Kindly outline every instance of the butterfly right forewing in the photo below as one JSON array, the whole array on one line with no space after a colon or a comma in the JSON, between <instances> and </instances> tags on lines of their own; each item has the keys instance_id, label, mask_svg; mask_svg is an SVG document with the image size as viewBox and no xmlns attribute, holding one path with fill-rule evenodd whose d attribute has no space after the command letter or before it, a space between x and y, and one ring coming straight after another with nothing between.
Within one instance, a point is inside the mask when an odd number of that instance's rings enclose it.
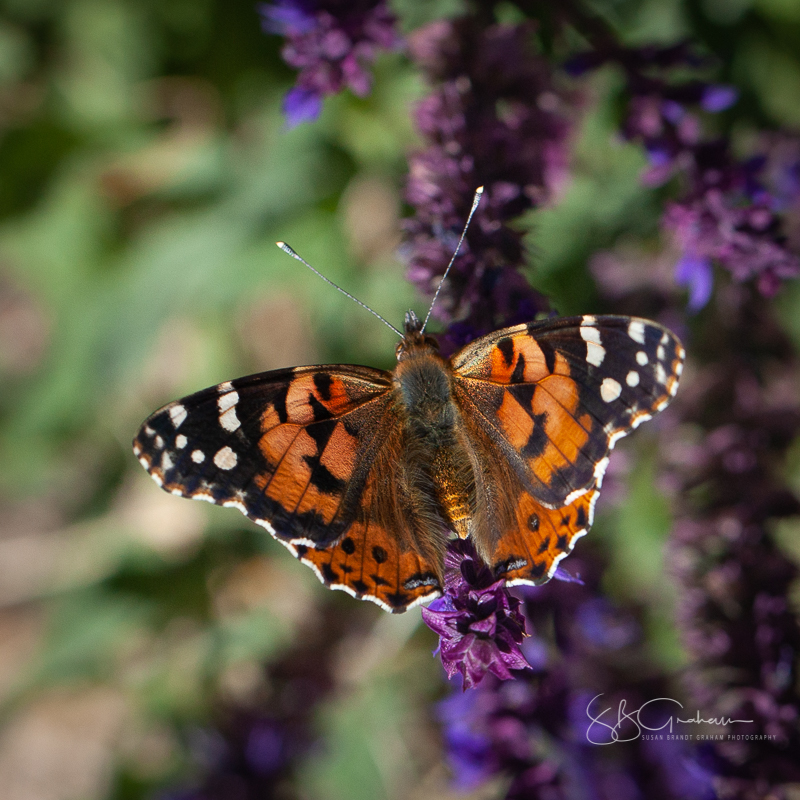
<instances>
[{"instance_id":1,"label":"butterfly right forewing","mask_svg":"<svg viewBox=\"0 0 800 800\"><path fill-rule=\"evenodd\" d=\"M513 582L539 583L550 578L558 562L592 523L593 509L613 443L665 407L677 389L685 352L675 336L658 324L635 318L604 316L583 316L522 325L491 334L467 346L453 357L456 398L471 428L469 435L476 448L485 452L490 441L512 474L490 464L488 500L501 484L509 501L491 521L475 526L478 549L488 552L496 573Z\"/></svg>"}]
</instances>

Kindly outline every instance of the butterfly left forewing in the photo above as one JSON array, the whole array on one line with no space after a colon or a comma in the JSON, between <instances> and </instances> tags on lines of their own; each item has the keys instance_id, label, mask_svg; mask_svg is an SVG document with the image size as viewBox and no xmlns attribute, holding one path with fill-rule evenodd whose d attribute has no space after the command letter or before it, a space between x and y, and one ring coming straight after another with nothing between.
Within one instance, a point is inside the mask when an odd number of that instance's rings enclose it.
<instances>
[{"instance_id":1,"label":"butterfly left forewing","mask_svg":"<svg viewBox=\"0 0 800 800\"><path fill-rule=\"evenodd\" d=\"M326 368L306 367L259 374L220 384L163 407L146 419L133 442L135 455L157 483L171 493L236 508L283 539L306 537L314 541L330 541L337 537L349 490L357 489L356 452L374 438L389 387L385 372L363 368Z\"/></svg>"},{"instance_id":2,"label":"butterfly left forewing","mask_svg":"<svg viewBox=\"0 0 800 800\"><path fill-rule=\"evenodd\" d=\"M485 439L495 442L497 454L509 464L514 477L500 476L498 484L486 492L487 498L499 491L510 492L512 511L503 514L504 530L497 532L479 524L475 538L487 538L493 566L513 582L540 582L551 576L558 561L591 524L594 504L614 442L665 407L677 389L685 354L678 339L661 325L633 317L585 316L545 321L499 331L470 344L452 358L456 397L480 450L486 451Z\"/></svg>"},{"instance_id":3,"label":"butterfly left forewing","mask_svg":"<svg viewBox=\"0 0 800 800\"><path fill-rule=\"evenodd\" d=\"M399 610L439 594L439 567L423 547L416 547L422 524L412 513L398 514L401 503L392 501L398 490L396 471L402 455L389 373L358 366L302 367L265 373L220 384L163 407L146 419L133 442L134 454L162 489L178 495L236 508L267 530L313 570L327 585L373 601L390 610Z\"/></svg>"}]
</instances>

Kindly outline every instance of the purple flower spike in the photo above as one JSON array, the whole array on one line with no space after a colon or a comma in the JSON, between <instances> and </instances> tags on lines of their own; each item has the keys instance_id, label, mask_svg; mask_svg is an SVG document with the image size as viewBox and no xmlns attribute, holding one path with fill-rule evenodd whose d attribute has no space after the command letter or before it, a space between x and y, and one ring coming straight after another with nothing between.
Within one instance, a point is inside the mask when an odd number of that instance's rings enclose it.
<instances>
[{"instance_id":1,"label":"purple flower spike","mask_svg":"<svg viewBox=\"0 0 800 800\"><path fill-rule=\"evenodd\" d=\"M363 0L359 2L343 3L332 0L279 0L275 3L260 5L264 31L285 36L287 41L281 53L287 64L299 70L297 85L285 98L284 107L289 127L314 119L319 115L323 97L349 87L357 96L365 96L370 90L371 76L366 67L374 60L378 49L395 49L401 42L395 28L395 19L383 0Z\"/></svg>"},{"instance_id":2,"label":"purple flower spike","mask_svg":"<svg viewBox=\"0 0 800 800\"><path fill-rule=\"evenodd\" d=\"M425 623L440 636L439 651L444 668L450 678L460 672L464 689L476 687L489 672L504 680L514 678L510 670L528 669L529 665L519 646L524 636L524 619L519 609L520 602L505 589L503 580L496 581L491 572L482 562L469 541L456 540L450 543L445 558L445 595L421 611Z\"/></svg>"},{"instance_id":3,"label":"purple flower spike","mask_svg":"<svg viewBox=\"0 0 800 800\"><path fill-rule=\"evenodd\" d=\"M688 309L693 312L698 311L706 305L710 298L713 286L713 277L711 261L707 258L685 254L677 263L675 271L675 280L679 285L688 287L689 291Z\"/></svg>"}]
</instances>

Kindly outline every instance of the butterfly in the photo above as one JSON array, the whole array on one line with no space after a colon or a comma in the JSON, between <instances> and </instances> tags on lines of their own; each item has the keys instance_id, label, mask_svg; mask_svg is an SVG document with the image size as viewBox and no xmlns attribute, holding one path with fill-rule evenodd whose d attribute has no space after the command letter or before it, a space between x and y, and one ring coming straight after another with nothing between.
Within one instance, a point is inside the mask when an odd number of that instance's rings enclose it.
<instances>
[{"instance_id":1,"label":"butterfly","mask_svg":"<svg viewBox=\"0 0 800 800\"><path fill-rule=\"evenodd\" d=\"M616 441L666 407L677 390L686 352L675 335L655 322L631 317L588 315L539 321L499 330L472 342L447 359L414 313L408 311L393 372L355 365L309 366L272 371L228 381L164 406L145 420L133 443L134 454L158 485L173 494L235 508L268 531L329 585L396 613L440 595L444 585L444 556L449 536L469 537L483 561L507 584L541 584L552 577L558 565L590 527L609 454Z\"/></svg>"}]
</instances>

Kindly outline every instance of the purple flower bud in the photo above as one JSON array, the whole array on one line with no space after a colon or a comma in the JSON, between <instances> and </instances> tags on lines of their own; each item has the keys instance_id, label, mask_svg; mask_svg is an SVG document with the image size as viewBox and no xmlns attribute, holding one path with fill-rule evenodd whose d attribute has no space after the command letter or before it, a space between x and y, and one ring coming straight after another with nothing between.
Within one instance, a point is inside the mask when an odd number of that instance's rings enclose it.
<instances>
[{"instance_id":1,"label":"purple flower bud","mask_svg":"<svg viewBox=\"0 0 800 800\"><path fill-rule=\"evenodd\" d=\"M315 27L315 21L313 13L314 3L300 0L278 0L274 3L262 3L259 7L259 11L262 17L262 27L265 32L285 36L294 36L310 32Z\"/></svg>"},{"instance_id":2,"label":"purple flower bud","mask_svg":"<svg viewBox=\"0 0 800 800\"><path fill-rule=\"evenodd\" d=\"M283 111L286 117L286 124L288 128L292 128L304 122L315 120L321 112L322 106L322 99L320 94L313 90L309 90L296 87L289 91L283 100Z\"/></svg>"},{"instance_id":3,"label":"purple flower bud","mask_svg":"<svg viewBox=\"0 0 800 800\"><path fill-rule=\"evenodd\" d=\"M690 311L695 312L704 307L710 299L713 286L713 275L711 261L707 258L686 254L677 263L675 269L675 279L678 284L689 288L689 296L688 307Z\"/></svg>"},{"instance_id":4,"label":"purple flower bud","mask_svg":"<svg viewBox=\"0 0 800 800\"><path fill-rule=\"evenodd\" d=\"M738 99L739 94L737 89L729 85L713 84L706 87L704 91L700 102L703 109L712 113L718 113L732 106Z\"/></svg>"}]
</instances>

